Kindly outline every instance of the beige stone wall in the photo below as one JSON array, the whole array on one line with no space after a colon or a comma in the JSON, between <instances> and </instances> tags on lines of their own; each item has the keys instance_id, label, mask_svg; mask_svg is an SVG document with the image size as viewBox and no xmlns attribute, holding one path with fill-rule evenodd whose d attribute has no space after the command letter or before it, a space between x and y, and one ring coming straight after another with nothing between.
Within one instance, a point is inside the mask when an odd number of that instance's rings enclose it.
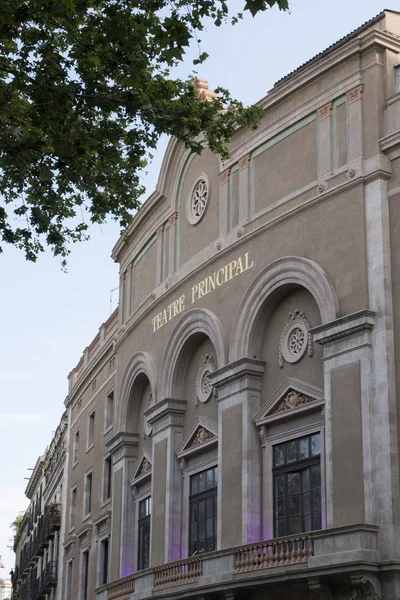
<instances>
[{"instance_id":1,"label":"beige stone wall","mask_svg":"<svg viewBox=\"0 0 400 600\"><path fill-rule=\"evenodd\" d=\"M315 120L292 133L276 143L254 158L254 212L257 213L295 191L304 187L317 179L317 122Z\"/></svg>"},{"instance_id":2,"label":"beige stone wall","mask_svg":"<svg viewBox=\"0 0 400 600\"><path fill-rule=\"evenodd\" d=\"M137 262L135 261L133 269L133 306L134 310L138 308L144 300L145 300L150 296L157 284L156 277L156 265L157 253L156 238L153 238L149 243L143 254Z\"/></svg>"}]
</instances>

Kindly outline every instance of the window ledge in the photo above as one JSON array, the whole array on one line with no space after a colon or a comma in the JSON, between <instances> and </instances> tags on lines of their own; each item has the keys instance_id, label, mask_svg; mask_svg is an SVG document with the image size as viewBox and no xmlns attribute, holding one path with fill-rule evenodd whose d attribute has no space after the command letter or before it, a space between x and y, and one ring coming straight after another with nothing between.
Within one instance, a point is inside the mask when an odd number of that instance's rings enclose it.
<instances>
[{"instance_id":1,"label":"window ledge","mask_svg":"<svg viewBox=\"0 0 400 600\"><path fill-rule=\"evenodd\" d=\"M93 443L87 447L86 452L87 453L94 447L94 443Z\"/></svg>"},{"instance_id":2,"label":"window ledge","mask_svg":"<svg viewBox=\"0 0 400 600\"><path fill-rule=\"evenodd\" d=\"M107 427L104 431L104 435L105 435L110 431L113 429L114 425L114 423L111 424L111 425Z\"/></svg>"}]
</instances>

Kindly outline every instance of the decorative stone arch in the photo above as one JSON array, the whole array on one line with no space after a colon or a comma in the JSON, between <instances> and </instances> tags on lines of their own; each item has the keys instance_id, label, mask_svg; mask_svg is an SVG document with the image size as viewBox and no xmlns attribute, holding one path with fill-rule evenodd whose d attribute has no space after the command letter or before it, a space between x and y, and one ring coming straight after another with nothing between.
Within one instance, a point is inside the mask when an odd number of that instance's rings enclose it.
<instances>
[{"instance_id":1,"label":"decorative stone arch","mask_svg":"<svg viewBox=\"0 0 400 600\"><path fill-rule=\"evenodd\" d=\"M263 306L270 296L285 286L299 286L308 290L314 298L319 308L322 323L327 323L337 318L339 313L339 305L336 293L333 286L324 270L315 262L309 259L293 256L288 256L276 260L271 263L260 273L249 287L238 309L233 326L230 340L229 361L233 362L243 357L247 357L254 353L254 348L258 348L262 332L257 326Z\"/></svg>"},{"instance_id":2,"label":"decorative stone arch","mask_svg":"<svg viewBox=\"0 0 400 600\"><path fill-rule=\"evenodd\" d=\"M124 430L128 416L130 396L135 381L139 375L144 374L149 381L153 397L153 401L156 401L157 377L157 370L153 357L147 352L139 351L133 355L129 362L123 377L120 391L120 395L122 402L121 411L117 411L120 416L119 430Z\"/></svg>"},{"instance_id":3,"label":"decorative stone arch","mask_svg":"<svg viewBox=\"0 0 400 600\"><path fill-rule=\"evenodd\" d=\"M162 362L159 395L165 397L173 397L174 393L174 386L177 369L181 366L182 352L190 339L197 334L203 334L209 338L213 345L216 353L217 364L217 368L224 366L227 358L226 339L221 322L217 316L209 310L196 308L187 312L183 318L179 321L170 338L166 346Z\"/></svg>"}]
</instances>

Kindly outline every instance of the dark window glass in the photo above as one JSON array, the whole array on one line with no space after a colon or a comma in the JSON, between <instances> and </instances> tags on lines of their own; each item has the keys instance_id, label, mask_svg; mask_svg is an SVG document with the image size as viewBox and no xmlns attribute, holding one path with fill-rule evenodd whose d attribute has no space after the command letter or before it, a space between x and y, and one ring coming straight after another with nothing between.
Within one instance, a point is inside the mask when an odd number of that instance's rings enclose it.
<instances>
[{"instance_id":1,"label":"dark window glass","mask_svg":"<svg viewBox=\"0 0 400 600\"><path fill-rule=\"evenodd\" d=\"M214 467L192 476L190 480L190 512L189 535L189 556L215 550L217 545L216 539L217 535L217 496L218 468Z\"/></svg>"},{"instance_id":2,"label":"dark window glass","mask_svg":"<svg viewBox=\"0 0 400 600\"><path fill-rule=\"evenodd\" d=\"M88 600L88 586L89 564L89 552L85 551L82 555L83 564L82 567L82 600Z\"/></svg>"},{"instance_id":3,"label":"dark window glass","mask_svg":"<svg viewBox=\"0 0 400 600\"><path fill-rule=\"evenodd\" d=\"M108 561L109 543L107 539L101 541L101 551L100 558L101 562L100 569L100 585L105 585L108 581Z\"/></svg>"},{"instance_id":4,"label":"dark window glass","mask_svg":"<svg viewBox=\"0 0 400 600\"><path fill-rule=\"evenodd\" d=\"M138 570L142 570L149 567L150 544L151 512L151 496L139 502L138 540Z\"/></svg>"},{"instance_id":5,"label":"dark window glass","mask_svg":"<svg viewBox=\"0 0 400 600\"><path fill-rule=\"evenodd\" d=\"M296 534L321 528L321 503L320 434L318 433L274 446L273 452L274 460L273 474L274 480L274 528L276 537Z\"/></svg>"},{"instance_id":6,"label":"dark window glass","mask_svg":"<svg viewBox=\"0 0 400 600\"><path fill-rule=\"evenodd\" d=\"M92 489L92 474L90 474L86 476L86 480L85 501L85 515L89 514L91 511Z\"/></svg>"},{"instance_id":7,"label":"dark window glass","mask_svg":"<svg viewBox=\"0 0 400 600\"><path fill-rule=\"evenodd\" d=\"M109 457L105 459L104 466L104 480L103 497L103 501L104 501L108 500L111 496L111 487L112 467L111 458Z\"/></svg>"}]
</instances>

